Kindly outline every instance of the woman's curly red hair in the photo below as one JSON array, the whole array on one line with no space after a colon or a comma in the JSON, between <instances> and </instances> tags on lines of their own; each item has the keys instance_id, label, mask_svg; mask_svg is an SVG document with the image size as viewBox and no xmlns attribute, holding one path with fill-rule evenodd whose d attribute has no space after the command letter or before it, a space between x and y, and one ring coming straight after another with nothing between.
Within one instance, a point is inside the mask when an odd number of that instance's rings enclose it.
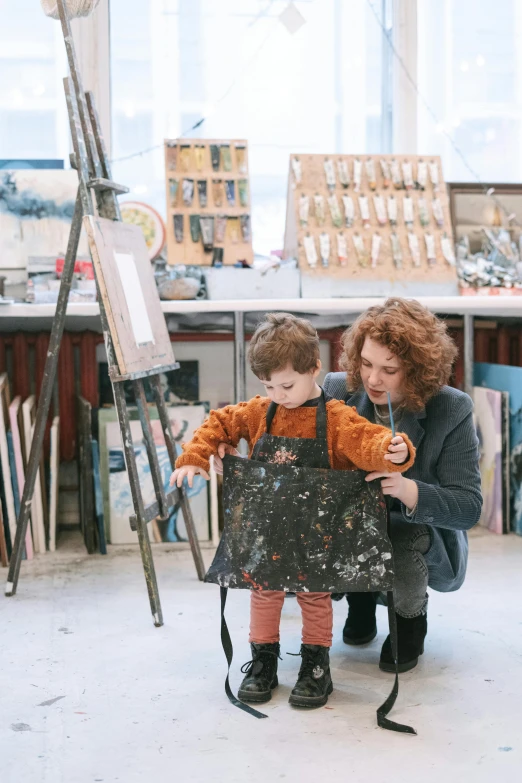
<instances>
[{"instance_id":1,"label":"woman's curly red hair","mask_svg":"<svg viewBox=\"0 0 522 783\"><path fill-rule=\"evenodd\" d=\"M343 335L340 367L347 372L347 389L354 391L363 387L360 373L362 348L367 337L388 348L400 361L405 374L403 391L407 408L412 411L418 411L449 381L458 351L447 331L446 324L417 302L394 297L387 300L384 305L371 307L363 313Z\"/></svg>"}]
</instances>

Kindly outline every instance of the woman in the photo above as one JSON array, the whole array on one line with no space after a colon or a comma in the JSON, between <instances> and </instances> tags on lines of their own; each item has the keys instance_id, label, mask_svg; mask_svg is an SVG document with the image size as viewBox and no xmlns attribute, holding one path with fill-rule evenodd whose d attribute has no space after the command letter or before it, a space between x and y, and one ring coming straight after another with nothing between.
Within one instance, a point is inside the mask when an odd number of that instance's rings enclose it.
<instances>
[{"instance_id":1,"label":"woman","mask_svg":"<svg viewBox=\"0 0 522 783\"><path fill-rule=\"evenodd\" d=\"M370 473L365 480L381 479L383 494L391 496L390 534L394 552L395 576L394 597L397 617L399 670L405 672L415 667L423 651L427 627L428 586L442 593L459 589L465 578L468 550L466 530L474 526L480 517L482 502L480 483L478 444L472 416L472 401L467 394L447 386L457 352L443 322L415 301L392 298L362 314L344 334L341 365L346 372L330 373L325 377L324 388L327 395L344 400L370 421L390 425L386 392L390 393L396 428L408 434L417 450L415 465L404 474ZM343 634L344 643L355 645L368 643L377 635L375 594L354 593L347 596L349 611ZM383 644L379 666L384 671L395 671L389 636Z\"/></svg>"}]
</instances>

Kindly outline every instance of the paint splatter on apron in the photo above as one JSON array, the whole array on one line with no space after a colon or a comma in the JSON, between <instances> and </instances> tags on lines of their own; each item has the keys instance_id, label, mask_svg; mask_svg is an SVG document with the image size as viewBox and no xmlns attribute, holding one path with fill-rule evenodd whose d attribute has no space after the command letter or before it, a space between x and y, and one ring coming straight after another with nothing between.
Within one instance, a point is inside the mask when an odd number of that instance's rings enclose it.
<instances>
[{"instance_id":1,"label":"paint splatter on apron","mask_svg":"<svg viewBox=\"0 0 522 783\"><path fill-rule=\"evenodd\" d=\"M331 469L328 454L326 401L323 393L317 403L316 438L291 438L271 435L269 430L278 407L272 402L267 412L265 433L255 445L251 460L228 456L224 460L223 496L225 528L213 562L204 580L220 585L222 606L222 640L230 670L232 647L224 616L227 588L300 592L304 591L337 593L387 591L392 644L396 658L397 644L392 590L393 582L393 553L387 530L387 508L380 487L380 481L366 482L364 471L340 471ZM389 699L377 711L379 726L398 731L414 731L385 718L394 705L398 691L398 675ZM227 675L226 689L229 699L242 709L258 717L267 717L237 700L231 692Z\"/></svg>"}]
</instances>

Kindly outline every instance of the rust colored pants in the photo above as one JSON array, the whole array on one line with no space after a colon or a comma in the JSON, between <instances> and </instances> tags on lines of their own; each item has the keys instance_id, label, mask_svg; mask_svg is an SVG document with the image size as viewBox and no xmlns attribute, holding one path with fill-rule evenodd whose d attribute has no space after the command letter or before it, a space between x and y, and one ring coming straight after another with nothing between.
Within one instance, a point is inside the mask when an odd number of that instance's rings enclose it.
<instances>
[{"instance_id":1,"label":"rust colored pants","mask_svg":"<svg viewBox=\"0 0 522 783\"><path fill-rule=\"evenodd\" d=\"M302 640L303 644L318 645L331 648L332 641L333 615L331 597L330 593L313 593L297 592L297 600L301 609L303 623ZM274 643L279 642L280 636L279 630L281 613L286 593L277 591L266 591L252 590L251 596L250 633L249 641L257 643Z\"/></svg>"}]
</instances>

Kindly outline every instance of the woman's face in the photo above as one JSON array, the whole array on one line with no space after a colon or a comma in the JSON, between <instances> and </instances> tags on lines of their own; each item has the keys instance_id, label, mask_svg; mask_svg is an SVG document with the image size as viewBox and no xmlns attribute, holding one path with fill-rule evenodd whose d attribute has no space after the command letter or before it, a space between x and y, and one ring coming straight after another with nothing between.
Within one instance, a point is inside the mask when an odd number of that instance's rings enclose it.
<instances>
[{"instance_id":1,"label":"woman's face","mask_svg":"<svg viewBox=\"0 0 522 783\"><path fill-rule=\"evenodd\" d=\"M370 399L376 405L387 405L387 392L390 392L392 404L400 404L403 400L402 390L404 375L400 360L383 345L367 337L361 352L361 362L360 373L364 388Z\"/></svg>"}]
</instances>

